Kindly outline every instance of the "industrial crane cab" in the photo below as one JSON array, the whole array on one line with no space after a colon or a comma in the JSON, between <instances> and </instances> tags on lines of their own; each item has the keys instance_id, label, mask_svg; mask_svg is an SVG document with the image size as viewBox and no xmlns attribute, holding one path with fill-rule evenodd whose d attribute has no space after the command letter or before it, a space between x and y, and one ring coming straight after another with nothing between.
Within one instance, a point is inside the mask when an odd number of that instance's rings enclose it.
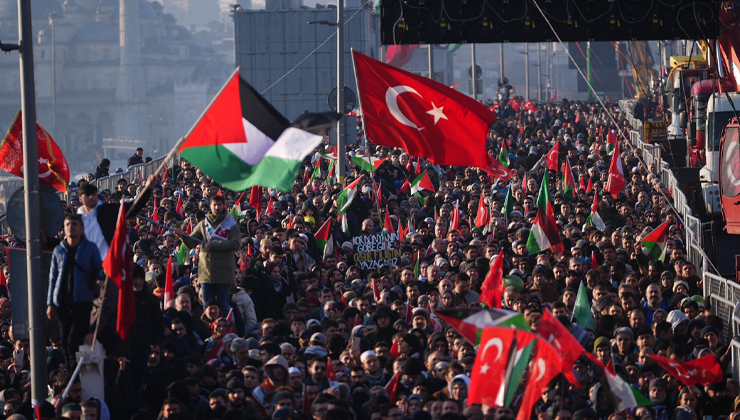
<instances>
[{"instance_id":1,"label":"industrial crane cab","mask_svg":"<svg viewBox=\"0 0 740 420\"><path fill-rule=\"evenodd\" d=\"M729 234L740 234L740 123L737 118L732 118L730 122L724 129L722 133L718 155L721 163L719 167L719 188L722 214L726 224L726 229Z\"/></svg>"}]
</instances>

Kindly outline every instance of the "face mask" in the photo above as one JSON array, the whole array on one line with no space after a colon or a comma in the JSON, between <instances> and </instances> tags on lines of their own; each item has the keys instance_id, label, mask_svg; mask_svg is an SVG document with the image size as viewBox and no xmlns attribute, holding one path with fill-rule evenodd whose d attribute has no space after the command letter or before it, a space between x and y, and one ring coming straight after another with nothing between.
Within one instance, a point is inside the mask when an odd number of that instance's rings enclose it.
<instances>
[{"instance_id":1,"label":"face mask","mask_svg":"<svg viewBox=\"0 0 740 420\"><path fill-rule=\"evenodd\" d=\"M363 193L368 194L372 192L372 188L370 187L364 187L363 189Z\"/></svg>"}]
</instances>

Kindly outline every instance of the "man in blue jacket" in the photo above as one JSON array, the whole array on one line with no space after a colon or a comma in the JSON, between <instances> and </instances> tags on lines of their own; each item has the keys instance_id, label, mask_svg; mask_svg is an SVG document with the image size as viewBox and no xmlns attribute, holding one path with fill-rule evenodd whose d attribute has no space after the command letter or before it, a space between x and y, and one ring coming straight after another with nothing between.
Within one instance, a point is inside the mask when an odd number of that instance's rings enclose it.
<instances>
[{"instance_id":1,"label":"man in blue jacket","mask_svg":"<svg viewBox=\"0 0 740 420\"><path fill-rule=\"evenodd\" d=\"M90 314L92 310L94 297L95 280L103 277L101 256L97 246L86 238L84 234L84 226L80 215L68 215L64 221L64 229L65 239L54 249L50 270L50 281L47 299L47 316L50 320L59 319L62 336L62 341L70 373L76 365L75 354L90 329Z\"/></svg>"}]
</instances>

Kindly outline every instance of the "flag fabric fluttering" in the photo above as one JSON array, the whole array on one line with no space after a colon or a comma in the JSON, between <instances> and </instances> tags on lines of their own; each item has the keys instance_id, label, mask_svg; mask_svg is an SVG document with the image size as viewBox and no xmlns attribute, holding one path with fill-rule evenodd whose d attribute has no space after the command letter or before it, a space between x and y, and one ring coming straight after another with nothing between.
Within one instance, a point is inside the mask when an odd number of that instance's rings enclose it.
<instances>
[{"instance_id":1,"label":"flag fabric fluttering","mask_svg":"<svg viewBox=\"0 0 740 420\"><path fill-rule=\"evenodd\" d=\"M435 310L436 315L442 320L446 322L472 343L476 345L480 342L482 331L486 327L498 326L526 330L530 328L529 324L522 314L514 311L490 308L481 310L476 308L465 307L463 308L442 308Z\"/></svg>"},{"instance_id":2,"label":"flag fabric fluttering","mask_svg":"<svg viewBox=\"0 0 740 420\"><path fill-rule=\"evenodd\" d=\"M623 190L625 186L625 179L620 152L620 148L618 143L616 143L609 169L606 190L616 199Z\"/></svg>"},{"instance_id":3,"label":"flag fabric fluttering","mask_svg":"<svg viewBox=\"0 0 740 420\"><path fill-rule=\"evenodd\" d=\"M595 330L594 320L588 300L588 296L584 282L581 282L579 288L573 310L571 320L575 320L576 324L585 329Z\"/></svg>"},{"instance_id":4,"label":"flag fabric fluttering","mask_svg":"<svg viewBox=\"0 0 740 420\"><path fill-rule=\"evenodd\" d=\"M598 194L594 194L594 200L592 206L591 211L584 224L584 227L592 226L597 228L598 230L603 231L605 230L606 226L603 220L600 216L598 212L598 205L599 201L598 198Z\"/></svg>"},{"instance_id":5,"label":"flag fabric fluttering","mask_svg":"<svg viewBox=\"0 0 740 420\"><path fill-rule=\"evenodd\" d=\"M353 57L358 84L359 96L367 138L377 145L402 148L412 156L422 156L439 165L486 166L489 159L485 147L489 128L494 119L492 113L478 101L445 85L383 63L353 50Z\"/></svg>"},{"instance_id":6,"label":"flag fabric fluttering","mask_svg":"<svg viewBox=\"0 0 740 420\"><path fill-rule=\"evenodd\" d=\"M669 222L667 220L664 222L643 238L642 243L643 247L647 250L647 256L651 259L660 260L664 260L668 234Z\"/></svg>"},{"instance_id":7,"label":"flag fabric fluttering","mask_svg":"<svg viewBox=\"0 0 740 420\"><path fill-rule=\"evenodd\" d=\"M342 190L342 191L337 197L337 211L338 215L344 214L351 204L357 195L362 180L364 176L363 174L348 186Z\"/></svg>"},{"instance_id":8,"label":"flag fabric fluttering","mask_svg":"<svg viewBox=\"0 0 740 420\"><path fill-rule=\"evenodd\" d=\"M532 225L526 245L529 253L533 255L551 248L552 252L563 252L563 247L558 226L555 218L554 211L551 205L547 173L545 173L543 179L537 199L538 211L533 225Z\"/></svg>"},{"instance_id":9,"label":"flag fabric fluttering","mask_svg":"<svg viewBox=\"0 0 740 420\"><path fill-rule=\"evenodd\" d=\"M67 192L70 178L69 167L66 159L61 150L46 130L36 122L36 134L38 154L38 174L40 184L47 185L63 193ZM0 144L0 169L23 179L24 173L22 113L19 109L8 131Z\"/></svg>"},{"instance_id":10,"label":"flag fabric fluttering","mask_svg":"<svg viewBox=\"0 0 740 420\"><path fill-rule=\"evenodd\" d=\"M166 308L167 303L175 298L174 293L174 284L172 270L172 256L170 255L168 259L166 277L165 284L164 297L163 301Z\"/></svg>"},{"instance_id":11,"label":"flag fabric fluttering","mask_svg":"<svg viewBox=\"0 0 740 420\"><path fill-rule=\"evenodd\" d=\"M569 199L573 199L576 195L575 188L575 182L571 166L567 157L564 161L562 170L563 174L562 181L562 185L564 192L564 196Z\"/></svg>"},{"instance_id":12,"label":"flag fabric fluttering","mask_svg":"<svg viewBox=\"0 0 740 420\"><path fill-rule=\"evenodd\" d=\"M121 200L121 204L116 229L109 250L103 263L103 268L108 277L119 287L117 326L117 331L123 340L127 339L130 330L133 325L136 318L132 272L131 268L132 260L131 250L129 244L129 227L125 215L125 200Z\"/></svg>"},{"instance_id":13,"label":"flag fabric fluttering","mask_svg":"<svg viewBox=\"0 0 740 420\"><path fill-rule=\"evenodd\" d=\"M350 158L356 164L363 170L370 172L370 171L374 171L384 162L389 158L377 158L370 156L361 156L357 155Z\"/></svg>"},{"instance_id":14,"label":"flag fabric fluttering","mask_svg":"<svg viewBox=\"0 0 740 420\"><path fill-rule=\"evenodd\" d=\"M560 143L556 142L555 146L548 152L546 160L547 160L547 168L555 172L559 171L559 149Z\"/></svg>"},{"instance_id":15,"label":"flag fabric fluttering","mask_svg":"<svg viewBox=\"0 0 740 420\"><path fill-rule=\"evenodd\" d=\"M315 234L315 238L317 245L322 253L323 257L325 258L330 255L334 255L334 243L332 234L331 229L331 219L329 218L320 228Z\"/></svg>"},{"instance_id":16,"label":"flag fabric fluttering","mask_svg":"<svg viewBox=\"0 0 740 420\"><path fill-rule=\"evenodd\" d=\"M418 194L422 191L426 191L435 192L434 186L427 172L425 171L414 179L411 184L411 188L410 190L412 195Z\"/></svg>"},{"instance_id":17,"label":"flag fabric fluttering","mask_svg":"<svg viewBox=\"0 0 740 420\"><path fill-rule=\"evenodd\" d=\"M294 126L241 77L237 69L223 87L201 118L193 126L178 150L179 154L222 186L235 191L243 190L256 185L289 192L303 161L321 142L324 137Z\"/></svg>"},{"instance_id":18,"label":"flag fabric fluttering","mask_svg":"<svg viewBox=\"0 0 740 420\"><path fill-rule=\"evenodd\" d=\"M484 281L481 287L481 293L478 301L492 308L500 308L503 296L504 282L503 283L504 271L504 265L503 248L496 258L491 268L488 272Z\"/></svg>"}]
</instances>

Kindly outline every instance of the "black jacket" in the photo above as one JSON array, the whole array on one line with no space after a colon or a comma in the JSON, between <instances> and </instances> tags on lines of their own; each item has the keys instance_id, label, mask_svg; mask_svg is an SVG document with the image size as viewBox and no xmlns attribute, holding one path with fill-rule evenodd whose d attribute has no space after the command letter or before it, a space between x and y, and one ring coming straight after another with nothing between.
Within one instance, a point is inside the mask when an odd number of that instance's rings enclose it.
<instances>
[{"instance_id":1,"label":"black jacket","mask_svg":"<svg viewBox=\"0 0 740 420\"><path fill-rule=\"evenodd\" d=\"M131 167L131 166L140 164L144 163L143 158L136 155L134 155L128 159L127 162L127 167Z\"/></svg>"},{"instance_id":2,"label":"black jacket","mask_svg":"<svg viewBox=\"0 0 740 420\"><path fill-rule=\"evenodd\" d=\"M134 329L134 333L130 342L130 346L132 350L136 350L148 348L152 345L159 344L162 342L164 335L164 319L160 307L159 299L145 288L135 293L135 299L136 317Z\"/></svg>"},{"instance_id":3,"label":"black jacket","mask_svg":"<svg viewBox=\"0 0 740 420\"><path fill-rule=\"evenodd\" d=\"M106 242L110 245L114 235L118 219L118 214L120 209L120 205L112 203L104 203L97 208L97 215L96 217ZM125 202L125 208L128 214L135 215L143 210L152 192L152 188L145 188L140 196L133 202Z\"/></svg>"}]
</instances>

